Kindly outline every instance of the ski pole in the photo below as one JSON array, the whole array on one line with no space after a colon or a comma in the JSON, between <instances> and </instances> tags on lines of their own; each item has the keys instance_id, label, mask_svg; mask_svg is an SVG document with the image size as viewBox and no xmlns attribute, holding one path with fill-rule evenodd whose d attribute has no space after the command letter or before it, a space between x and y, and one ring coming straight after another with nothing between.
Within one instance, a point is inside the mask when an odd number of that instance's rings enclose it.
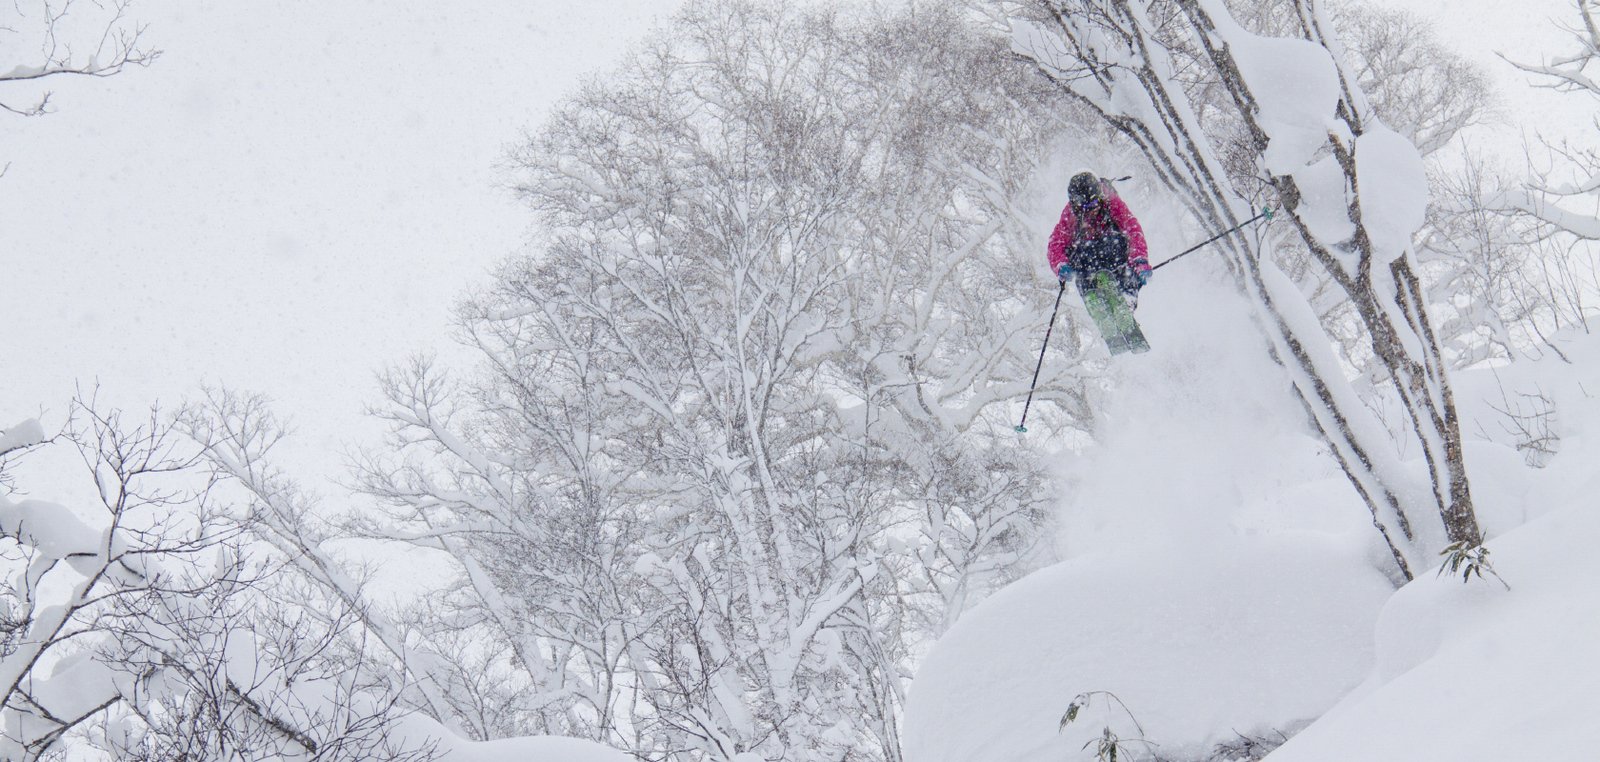
<instances>
[{"instance_id":1,"label":"ski pole","mask_svg":"<svg viewBox=\"0 0 1600 762\"><path fill-rule=\"evenodd\" d=\"M1263 209L1261 213L1186 250L1152 267L1153 271L1173 262L1180 258L1224 237L1246 226L1264 218L1270 222L1273 215L1273 209L1269 206Z\"/></svg>"},{"instance_id":2,"label":"ski pole","mask_svg":"<svg viewBox=\"0 0 1600 762\"><path fill-rule=\"evenodd\" d=\"M1017 433L1027 433L1025 423L1033 394L1040 372L1048 344L1058 313L1060 304L1066 285L1066 280L1062 279L1058 293L1036 367L1030 387L1020 423L1014 428Z\"/></svg>"}]
</instances>

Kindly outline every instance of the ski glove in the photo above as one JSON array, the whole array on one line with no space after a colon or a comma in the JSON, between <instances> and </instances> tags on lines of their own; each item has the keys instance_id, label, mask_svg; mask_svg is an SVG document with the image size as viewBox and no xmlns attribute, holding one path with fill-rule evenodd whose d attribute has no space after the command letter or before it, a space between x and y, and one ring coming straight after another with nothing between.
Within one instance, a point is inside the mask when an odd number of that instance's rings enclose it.
<instances>
[{"instance_id":1,"label":"ski glove","mask_svg":"<svg viewBox=\"0 0 1600 762\"><path fill-rule=\"evenodd\" d=\"M1060 280L1065 281L1072 277L1074 272L1070 264L1063 262L1058 268L1057 273Z\"/></svg>"},{"instance_id":2,"label":"ski glove","mask_svg":"<svg viewBox=\"0 0 1600 762\"><path fill-rule=\"evenodd\" d=\"M1142 270L1137 273L1137 277L1141 288L1148 284L1152 276L1152 270Z\"/></svg>"}]
</instances>

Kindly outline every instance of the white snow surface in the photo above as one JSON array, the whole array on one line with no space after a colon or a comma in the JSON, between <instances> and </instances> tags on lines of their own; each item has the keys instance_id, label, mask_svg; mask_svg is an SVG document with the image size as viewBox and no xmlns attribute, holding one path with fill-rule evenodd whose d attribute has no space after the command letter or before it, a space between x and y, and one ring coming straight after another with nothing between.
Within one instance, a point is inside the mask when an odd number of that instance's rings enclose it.
<instances>
[{"instance_id":1,"label":"white snow surface","mask_svg":"<svg viewBox=\"0 0 1600 762\"><path fill-rule=\"evenodd\" d=\"M1454 375L1476 504L1495 567L1511 586L1425 572L1395 592L1364 511L1301 426L1229 297L1207 285L1168 290L1158 280L1139 311L1155 351L1117 362L1122 390L1099 401L1105 417L1104 442L1065 464L1062 550L1068 560L1024 578L971 610L935 645L912 686L903 730L908 762L1094 759L1084 745L1108 726L1124 740L1142 734L1165 759L1200 759L1239 735L1294 737L1267 758L1273 762L1579 759L1600 748L1600 700L1592 689L1600 683L1600 588L1585 570L1600 533L1593 495L1600 491L1600 399L1600 339L1579 335L1559 339L1565 356ZM1538 393L1554 401L1560 452L1541 469L1525 462L1499 408ZM1057 725L1075 696L1109 690L1128 711L1099 696L1063 731Z\"/></svg>"},{"instance_id":2,"label":"white snow surface","mask_svg":"<svg viewBox=\"0 0 1600 762\"><path fill-rule=\"evenodd\" d=\"M414 748L429 741L433 742L437 762L635 762L633 757L619 750L596 742L576 738L553 736L532 736L477 742L461 739L432 720L419 715L411 715L400 722L398 737L405 748Z\"/></svg>"},{"instance_id":3,"label":"white snow surface","mask_svg":"<svg viewBox=\"0 0 1600 762\"><path fill-rule=\"evenodd\" d=\"M1095 751L1083 746L1108 726L1123 739L1142 735L1164 759L1202 759L1238 734L1293 737L1270 761L1587 759L1600 744L1600 700L1592 690L1600 681L1600 588L1585 570L1600 535L1599 488L1600 338L1578 335L1557 339L1570 364L1557 357L1453 375L1477 510L1496 568L1513 587L1508 593L1494 578L1468 583L1427 570L1398 592L1386 574L1390 566L1365 509L1321 446L1306 433L1303 412L1258 345L1258 333L1218 275L1217 262L1198 256L1158 273L1138 312L1154 351L1113 361L1115 384L1094 403L1102 418L1098 445L1063 458L1061 562L1024 578L972 609L933 647L910 689L903 734L908 762L1090 760ZM1540 393L1553 402L1560 452L1542 469L1526 463L1502 409ZM1093 691L1113 692L1128 712L1098 695L1064 731L1057 726L1074 697ZM1171 249L1182 234L1147 224L1153 252Z\"/></svg>"},{"instance_id":4,"label":"white snow surface","mask_svg":"<svg viewBox=\"0 0 1600 762\"><path fill-rule=\"evenodd\" d=\"M1137 735L1126 714L1103 711L1102 701L1062 733L1057 724L1076 694L1092 691L1114 692L1164 755L1198 754L1237 735L1293 729L1317 717L1361 681L1372 663L1371 629L1393 586L1384 575L1368 515L1304 427L1304 413L1257 343L1259 336L1210 260L1194 259L1180 289L1159 278L1146 290L1139 316L1155 349L1149 354L1116 360L1117 389L1096 403L1104 418L1100 443L1090 451L1068 457L1063 469L1062 562L1011 585L971 611L938 642L911 685L904 734L908 762L1090 759L1082 745L1109 724L1123 738ZM1151 226L1157 249L1170 247L1169 232Z\"/></svg>"},{"instance_id":5,"label":"white snow surface","mask_svg":"<svg viewBox=\"0 0 1600 762\"><path fill-rule=\"evenodd\" d=\"M1443 44L1481 66L1495 89L1495 111L1483 124L1468 128L1458 142L1475 153L1517 168L1526 161L1525 151L1541 136L1578 146L1594 145L1595 128L1592 121L1594 106L1590 100L1536 85L1548 84L1512 66L1506 59L1534 65L1575 49L1569 33L1561 29L1579 21L1572 0L1452 0L1446 4L1434 0L1387 0L1386 4L1425 17Z\"/></svg>"},{"instance_id":6,"label":"white snow surface","mask_svg":"<svg viewBox=\"0 0 1600 762\"><path fill-rule=\"evenodd\" d=\"M1458 762L1589 758L1600 745L1600 724L1593 720L1600 705L1592 690L1600 683L1600 651L1593 648L1600 629L1600 598L1592 576L1580 573L1600 532L1600 513L1591 506L1571 506L1491 543L1491 557L1514 586L1509 592L1493 582L1464 585L1454 576L1425 575L1396 595L1383 612L1377 627L1378 662L1370 680L1352 697L1271 756L1272 762L1333 762L1337 760L1453 760Z\"/></svg>"},{"instance_id":7,"label":"white snow surface","mask_svg":"<svg viewBox=\"0 0 1600 762\"><path fill-rule=\"evenodd\" d=\"M1273 762L1342 762L1346 760L1483 761L1593 758L1600 747L1600 695L1600 651L1593 646L1600 631L1600 590L1590 569L1593 546L1600 541L1600 514L1593 497L1600 488L1599 401L1589 395L1600 379L1600 341L1586 337L1564 345L1572 365L1551 357L1542 362L1460 375L1458 394L1464 409L1478 409L1484 431L1500 434L1485 407L1503 404L1498 389L1502 384L1514 399L1519 392L1543 393L1555 400L1562 448L1545 469L1531 470L1497 455L1505 450L1482 442L1468 451L1475 496L1489 536L1490 559L1512 589L1491 580L1463 585L1457 577L1426 573L1394 595L1382 612L1375 631L1376 662L1366 681L1340 704L1268 758Z\"/></svg>"},{"instance_id":8,"label":"white snow surface","mask_svg":"<svg viewBox=\"0 0 1600 762\"><path fill-rule=\"evenodd\" d=\"M906 720L907 759L913 762L1001 760L1023 762L1069 759L1108 722L1084 718L1058 734L1057 723L1077 693L1109 690L1126 704L1149 738L1169 753L1232 739L1234 731L1261 732L1317 717L1350 689L1372 657L1365 641L1378 606L1391 590L1386 580L1343 545L1313 534L1243 538L1223 546L1174 543L1119 547L1113 552L1071 560L1029 576L980 605L942 639L913 684ZM1122 736L1134 735L1125 717L1113 712L1108 723Z\"/></svg>"}]
</instances>

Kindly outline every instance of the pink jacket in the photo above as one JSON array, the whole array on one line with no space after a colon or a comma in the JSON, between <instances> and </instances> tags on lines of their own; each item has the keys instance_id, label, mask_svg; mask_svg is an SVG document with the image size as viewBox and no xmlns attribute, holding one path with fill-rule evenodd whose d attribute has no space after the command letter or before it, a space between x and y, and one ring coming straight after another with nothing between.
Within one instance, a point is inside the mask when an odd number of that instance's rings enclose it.
<instances>
[{"instance_id":1,"label":"pink jacket","mask_svg":"<svg viewBox=\"0 0 1600 762\"><path fill-rule=\"evenodd\" d=\"M1140 225L1125 203L1106 183L1102 183L1103 198L1112 219L1128 240L1128 258L1130 267L1137 273L1151 270L1147 256L1147 245ZM1052 273L1058 271L1061 264L1067 261L1067 252L1073 244L1078 228L1078 222L1069 202L1063 210L1061 217L1050 238L1047 250ZM1086 221L1086 234L1090 237L1095 237L1105 232L1104 220L1092 218Z\"/></svg>"}]
</instances>

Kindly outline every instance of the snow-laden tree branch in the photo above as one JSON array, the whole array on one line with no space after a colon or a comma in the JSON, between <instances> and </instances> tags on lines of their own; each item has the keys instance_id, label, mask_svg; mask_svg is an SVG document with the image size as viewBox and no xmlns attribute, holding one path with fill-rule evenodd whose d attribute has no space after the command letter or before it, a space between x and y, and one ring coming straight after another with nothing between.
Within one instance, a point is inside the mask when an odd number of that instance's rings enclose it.
<instances>
[{"instance_id":1,"label":"snow-laden tree branch","mask_svg":"<svg viewBox=\"0 0 1600 762\"><path fill-rule=\"evenodd\" d=\"M484 362L478 374L455 377L421 360L384 376L393 448L365 460L361 487L385 505L360 531L449 554L461 574L426 625L441 644L474 635L495 643L522 729L591 736L651 758L727 760L747 751L770 758L898 759L897 715L913 654L973 600L1019 573L1037 551L1048 500L1045 462L1015 439L1010 420L1026 391L1052 293L1037 286L1040 237L1028 212L1033 177L1060 127L1063 102L1005 54L1005 45L952 11L793 10L777 3L693 2L675 21L670 35L642 45L625 70L574 95L516 154L520 196L537 216L542 240L460 311L463 328ZM1084 429L1085 373L1068 349L1041 379L1039 397L1058 402L1056 423Z\"/></svg>"},{"instance_id":2,"label":"snow-laden tree branch","mask_svg":"<svg viewBox=\"0 0 1600 762\"><path fill-rule=\"evenodd\" d=\"M64 434L49 441L34 420L0 432L0 452L29 454L41 447L76 447L99 506L74 508L0 493L0 756L10 760L57 758L181 759L426 760L427 748L403 747L391 734L401 691L365 665L354 618L327 606L315 589L300 589L283 573L283 559L259 552L194 445L156 408L141 420L79 400Z\"/></svg>"},{"instance_id":3,"label":"snow-laden tree branch","mask_svg":"<svg viewBox=\"0 0 1600 762\"><path fill-rule=\"evenodd\" d=\"M0 58L0 109L24 116L35 116L49 112L50 92L30 92L19 101L2 93L19 89L25 84L69 76L110 77L131 66L147 66L159 57L160 52L145 45L145 26L129 21L128 12L133 0L114 0L85 7L74 0L41 0L8 4L5 24L0 27L0 51L6 51Z\"/></svg>"},{"instance_id":4,"label":"snow-laden tree branch","mask_svg":"<svg viewBox=\"0 0 1600 762\"><path fill-rule=\"evenodd\" d=\"M1559 172L1547 173L1534 182L1527 193L1511 196L1512 205L1564 234L1588 242L1600 241L1600 213L1596 213L1596 202L1600 197L1600 152L1591 141L1577 145L1557 144L1547 140L1546 144L1564 161ZM1593 0L1575 0L1578 23L1566 29L1572 46L1568 51L1537 64L1513 62L1519 69L1538 76L1543 86L1589 98L1596 105L1595 128L1600 130L1600 4Z\"/></svg>"},{"instance_id":5,"label":"snow-laden tree branch","mask_svg":"<svg viewBox=\"0 0 1600 762\"><path fill-rule=\"evenodd\" d=\"M1412 517L1425 507L1440 517L1445 540L1475 544L1482 538L1473 515L1455 411L1445 368L1411 261L1411 236L1421 224L1427 196L1422 164L1414 146L1375 115L1325 13L1308 0L1288 4L1297 38L1259 36L1241 28L1225 6L1211 0L1039 2L1014 3L1016 47L1048 81L1095 111L1139 150L1204 229L1228 230L1260 203L1282 206L1296 245L1303 246L1358 316L1361 332L1406 410L1428 472L1426 485L1415 485L1389 447L1387 435L1351 387L1310 302L1268 255L1274 242L1237 234L1223 241L1230 267L1256 302L1273 352L1282 361L1317 427L1373 514L1403 576L1408 578L1441 543Z\"/></svg>"}]
</instances>

